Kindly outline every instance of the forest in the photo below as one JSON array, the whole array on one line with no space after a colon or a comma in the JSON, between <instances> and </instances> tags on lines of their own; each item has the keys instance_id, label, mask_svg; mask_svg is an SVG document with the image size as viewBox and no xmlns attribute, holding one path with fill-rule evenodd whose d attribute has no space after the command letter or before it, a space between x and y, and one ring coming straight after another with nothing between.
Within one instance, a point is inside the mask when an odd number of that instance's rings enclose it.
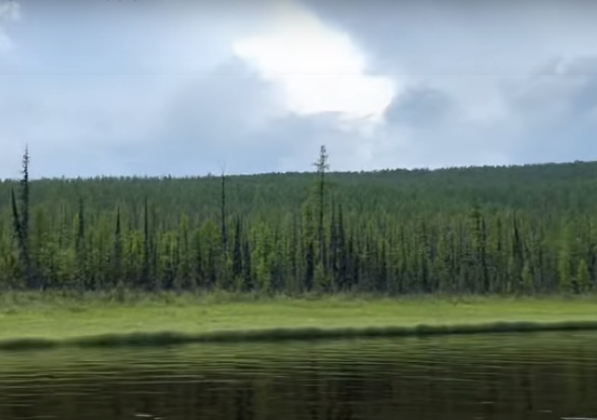
<instances>
[{"instance_id":1,"label":"forest","mask_svg":"<svg viewBox=\"0 0 597 420\"><path fill-rule=\"evenodd\" d=\"M512 294L587 293L596 288L597 268L597 162L491 167L448 168L439 170L387 170L371 172L332 172L324 145L311 171L302 173L278 173L237 176L226 175L185 178L99 177L88 179L29 179L30 156L27 150L23 157L21 179L0 181L0 290L61 290L226 291L275 294L330 293L348 292L395 295L440 293L453 294Z\"/></svg>"}]
</instances>

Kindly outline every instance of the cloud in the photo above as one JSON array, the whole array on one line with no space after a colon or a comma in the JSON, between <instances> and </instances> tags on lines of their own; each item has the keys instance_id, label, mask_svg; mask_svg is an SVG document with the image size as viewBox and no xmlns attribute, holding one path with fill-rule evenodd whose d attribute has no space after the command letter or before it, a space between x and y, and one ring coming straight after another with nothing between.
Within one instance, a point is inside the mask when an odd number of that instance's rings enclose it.
<instances>
[{"instance_id":1,"label":"cloud","mask_svg":"<svg viewBox=\"0 0 597 420\"><path fill-rule=\"evenodd\" d=\"M15 46L9 37L5 28L10 24L20 21L21 17L20 9L20 5L14 1L5 1L0 3L0 59L12 51Z\"/></svg>"},{"instance_id":2,"label":"cloud","mask_svg":"<svg viewBox=\"0 0 597 420\"><path fill-rule=\"evenodd\" d=\"M17 22L21 19L20 4L14 1L8 1L0 2L0 21Z\"/></svg>"},{"instance_id":3,"label":"cloud","mask_svg":"<svg viewBox=\"0 0 597 420\"><path fill-rule=\"evenodd\" d=\"M433 167L469 165L473 163L492 164L517 164L597 159L597 56L567 60L549 61L538 65L529 75L498 84L495 87L505 112L495 114L490 118L478 119L461 109L468 105L459 101L458 97L438 88L413 89L395 99L394 103L388 108L386 116L388 124L382 137L386 138L385 147L377 149L380 153L374 160L382 166L395 166L396 162L404 166L427 166Z\"/></svg>"},{"instance_id":4,"label":"cloud","mask_svg":"<svg viewBox=\"0 0 597 420\"><path fill-rule=\"evenodd\" d=\"M357 84L353 97L339 96L346 103L332 102L332 106L301 112L293 107L285 84L273 81L250 59L233 48L259 36L267 38L271 35L260 30L282 22L277 14L268 9L256 14L251 24L237 22L241 17L210 10L202 15L189 13L189 9L160 9L129 21L107 18L101 14L82 14L83 9L67 10L62 14L53 9L32 8L28 13L30 25L20 39L24 54L19 71L9 75L11 83L0 87L0 100L0 111L9 123L0 128L0 144L12 152L0 156L1 176L15 176L18 172L18 150L28 144L34 157L33 176L87 176L100 173L129 174L186 174L214 172L224 160L231 172L255 172L271 170L308 169L321 143L328 143L331 150L340 149L338 164L357 165L365 159L363 135L371 124L354 116L347 122L342 107L366 99L371 82L366 75L355 74L363 70L357 54L342 36L325 31L320 22L310 21L329 45L325 51L353 61L348 68ZM330 86L307 83L308 95L330 95ZM353 85L327 83L338 89L352 90ZM38 35L42 29L48 35L42 39Z\"/></svg>"},{"instance_id":5,"label":"cloud","mask_svg":"<svg viewBox=\"0 0 597 420\"><path fill-rule=\"evenodd\" d=\"M452 98L444 92L435 88L423 86L413 86L400 95L396 96L391 104L386 108L385 113L386 121L391 124L407 125L413 127L422 128L436 126L448 118L455 105Z\"/></svg>"},{"instance_id":6,"label":"cloud","mask_svg":"<svg viewBox=\"0 0 597 420\"><path fill-rule=\"evenodd\" d=\"M157 174L188 175L219 171L224 162L229 173L298 170L309 170L321 144L327 144L333 169L344 170L540 162L596 158L597 152L597 45L597 30L590 18L594 3L566 2L566 6L550 0L514 5L458 0L448 5L434 1L366 3L304 0L300 3L285 3L293 13L280 11L281 2L264 0L252 9L240 1L235 8L178 1L98 2L65 8L62 1L27 3L26 19L11 27L12 57L10 64L0 61L2 82L0 86L0 177L18 176L19 154L27 143L33 155L33 176L71 176ZM304 73L324 73L323 84Z\"/></svg>"},{"instance_id":7,"label":"cloud","mask_svg":"<svg viewBox=\"0 0 597 420\"><path fill-rule=\"evenodd\" d=\"M377 119L391 100L395 90L393 82L390 78L367 75L365 71L365 60L360 51L355 47L347 34L328 27L309 10L297 3L280 0L277 14L271 24L258 35L241 39L234 43L235 53L257 68L266 79L280 84L286 95L289 108L300 114L315 114L329 112L339 112L350 118L368 118Z\"/></svg>"},{"instance_id":8,"label":"cloud","mask_svg":"<svg viewBox=\"0 0 597 420\"><path fill-rule=\"evenodd\" d=\"M173 112L169 107L177 95L217 68L218 64L232 57L231 43L249 30L251 25L244 23L234 24L241 16L223 15L209 8L204 14L189 13L189 6L162 10L160 5L142 14L138 8L133 18L131 9L127 12L99 8L98 14L80 6L65 8L63 2L54 2L51 8L49 2L31 3L19 37L19 59L2 77L7 83L0 84L0 113L3 123L0 127L0 177L17 176L19 153L29 144L33 157L32 175L39 176L118 174L176 172L176 162L160 162L159 166L144 166L144 149L152 147L156 131L162 133L161 142L168 143L175 134L162 132ZM198 96L210 98L217 94L213 92ZM160 159L156 156L148 160L154 163ZM203 109L209 109L209 102L205 102ZM258 25L260 20L256 19L250 24ZM149 8L149 2L139 2ZM222 119L227 111L222 107ZM223 16L216 21L213 16ZM195 133L185 136L190 139Z\"/></svg>"},{"instance_id":9,"label":"cloud","mask_svg":"<svg viewBox=\"0 0 597 420\"><path fill-rule=\"evenodd\" d=\"M153 135L145 141L142 153L148 164L168 173L183 173L187 175L209 171L217 171L220 164L228 162L226 166L234 171L245 171L254 169L259 160L266 168L268 165L266 151L274 146L263 139L254 138L254 133L258 132L280 113L281 98L280 93L264 82L239 59L230 59L203 76L189 81L181 86L175 94L171 96L166 104L163 122Z\"/></svg>"},{"instance_id":10,"label":"cloud","mask_svg":"<svg viewBox=\"0 0 597 420\"><path fill-rule=\"evenodd\" d=\"M580 57L574 60L551 62L541 68L541 72L519 82L507 85L504 89L504 94L512 111L512 118L520 128L516 140L516 154L534 162L547 160L562 161L597 159L597 94L597 54L591 57Z\"/></svg>"},{"instance_id":11,"label":"cloud","mask_svg":"<svg viewBox=\"0 0 597 420\"><path fill-rule=\"evenodd\" d=\"M300 115L284 108L285 95L280 88L265 81L254 69L238 58L233 58L202 77L186 85L165 104L167 111L159 129L144 140L143 147L129 153L138 157L138 172L145 172L150 168L154 168L153 173L189 175L218 172L224 163L229 173L246 173L293 170L300 171L309 170L320 145L325 143L334 157L334 167L348 169L356 163L366 163L358 152L362 150L362 136L343 124L342 113L332 112L310 115Z\"/></svg>"},{"instance_id":12,"label":"cloud","mask_svg":"<svg viewBox=\"0 0 597 420\"><path fill-rule=\"evenodd\" d=\"M371 72L398 77L406 88L399 92L386 112L386 124L375 160L380 166L442 166L498 163L503 164L597 158L594 121L597 72L594 64L597 48L590 40L597 36L597 28L589 20L597 10L597 4L584 1L557 2L553 1L516 3L456 1L447 3L427 0L420 2L378 2L376 7L369 3L350 1L339 7L336 3L305 0L322 19L349 33L361 50L367 51Z\"/></svg>"}]
</instances>

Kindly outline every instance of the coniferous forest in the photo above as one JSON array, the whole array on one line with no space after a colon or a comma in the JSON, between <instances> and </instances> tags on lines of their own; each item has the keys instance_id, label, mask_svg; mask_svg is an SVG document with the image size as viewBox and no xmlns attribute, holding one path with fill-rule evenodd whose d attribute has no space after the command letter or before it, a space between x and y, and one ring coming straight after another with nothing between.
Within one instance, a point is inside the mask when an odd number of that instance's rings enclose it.
<instances>
[{"instance_id":1,"label":"coniferous forest","mask_svg":"<svg viewBox=\"0 0 597 420\"><path fill-rule=\"evenodd\" d=\"M313 172L233 176L226 175L189 178L98 177L91 179L29 179L29 153L24 153L21 179L0 181L0 289L5 290L37 290L60 289L87 291L121 289L191 291L223 290L261 293L350 292L400 294L431 293L507 293L511 294L582 293L595 289L597 276L597 163L583 162L503 167L476 167L435 170L389 170L373 172L330 172L326 150L322 147Z\"/></svg>"}]
</instances>

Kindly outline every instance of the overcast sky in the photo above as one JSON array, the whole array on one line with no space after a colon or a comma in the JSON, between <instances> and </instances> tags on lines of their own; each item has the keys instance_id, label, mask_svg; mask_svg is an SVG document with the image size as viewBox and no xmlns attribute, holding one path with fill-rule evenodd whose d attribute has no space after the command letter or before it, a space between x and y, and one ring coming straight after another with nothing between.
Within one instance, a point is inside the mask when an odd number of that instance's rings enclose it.
<instances>
[{"instance_id":1,"label":"overcast sky","mask_svg":"<svg viewBox=\"0 0 597 420\"><path fill-rule=\"evenodd\" d=\"M321 143L328 146L332 170L352 170L597 160L597 2L587 0L506 2L470 0L424 1L350 0L253 0L249 1L111 0L75 2L52 0L0 1L0 178L18 176L20 155L27 144L32 156L32 174L36 177L114 175L200 175L219 172L224 165L228 173L310 170Z\"/></svg>"}]
</instances>

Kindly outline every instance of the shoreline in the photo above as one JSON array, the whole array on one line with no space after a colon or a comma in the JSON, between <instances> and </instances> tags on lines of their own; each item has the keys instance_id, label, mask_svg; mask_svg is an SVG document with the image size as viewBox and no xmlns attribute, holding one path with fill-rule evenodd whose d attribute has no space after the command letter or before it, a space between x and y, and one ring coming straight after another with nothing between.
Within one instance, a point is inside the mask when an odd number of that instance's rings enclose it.
<instances>
[{"instance_id":1,"label":"shoreline","mask_svg":"<svg viewBox=\"0 0 597 420\"><path fill-rule=\"evenodd\" d=\"M545 332L597 331L597 320L591 321L535 322L508 322L432 325L421 324L413 326L396 326L353 328L287 328L242 330L224 330L193 334L170 331L152 332L136 332L120 334L105 334L57 339L38 337L0 339L0 351L43 350L61 348L106 348L129 347L154 347L206 343L239 343L328 340L415 337L422 337L446 335L466 335Z\"/></svg>"}]
</instances>

